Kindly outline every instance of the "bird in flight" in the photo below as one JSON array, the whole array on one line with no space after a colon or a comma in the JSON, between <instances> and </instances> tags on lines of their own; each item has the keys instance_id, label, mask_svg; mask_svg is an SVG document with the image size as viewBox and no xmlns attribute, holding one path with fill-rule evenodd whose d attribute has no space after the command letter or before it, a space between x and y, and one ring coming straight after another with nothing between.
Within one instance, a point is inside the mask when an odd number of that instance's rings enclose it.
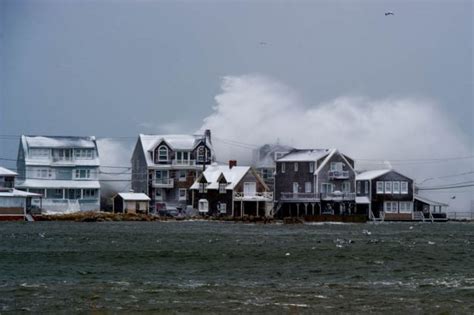
<instances>
[{"instance_id":1,"label":"bird in flight","mask_svg":"<svg viewBox=\"0 0 474 315\"><path fill-rule=\"evenodd\" d=\"M451 199L455 199L456 197L457 196L452 196Z\"/></svg>"},{"instance_id":2,"label":"bird in flight","mask_svg":"<svg viewBox=\"0 0 474 315\"><path fill-rule=\"evenodd\" d=\"M385 11L385 16L394 15L394 13L390 11L386 12Z\"/></svg>"},{"instance_id":3,"label":"bird in flight","mask_svg":"<svg viewBox=\"0 0 474 315\"><path fill-rule=\"evenodd\" d=\"M262 41L258 43L261 45L267 45L267 42Z\"/></svg>"}]
</instances>

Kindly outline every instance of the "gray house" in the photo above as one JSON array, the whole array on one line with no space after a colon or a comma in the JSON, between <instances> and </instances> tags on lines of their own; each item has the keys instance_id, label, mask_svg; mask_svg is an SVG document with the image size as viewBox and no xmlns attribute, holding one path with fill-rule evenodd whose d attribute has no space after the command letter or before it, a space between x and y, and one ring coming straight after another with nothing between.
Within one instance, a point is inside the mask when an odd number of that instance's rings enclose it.
<instances>
[{"instance_id":1,"label":"gray house","mask_svg":"<svg viewBox=\"0 0 474 315\"><path fill-rule=\"evenodd\" d=\"M275 200L274 215L278 217L294 217L305 216L317 220L320 215L355 215L355 180L354 161L336 149L312 149L304 150L294 149L276 161L275 190L274 196Z\"/></svg>"},{"instance_id":2,"label":"gray house","mask_svg":"<svg viewBox=\"0 0 474 315\"><path fill-rule=\"evenodd\" d=\"M20 142L17 161L17 168L18 174L16 188L43 196L42 205L33 200L34 205L40 207L47 212L59 213L64 212L100 210L99 156L95 137L42 136L28 136L22 135Z\"/></svg>"},{"instance_id":3,"label":"gray house","mask_svg":"<svg viewBox=\"0 0 474 315\"><path fill-rule=\"evenodd\" d=\"M253 151L253 166L263 179L268 187L272 192L274 189L274 177L276 166L276 160L280 158L295 148L289 146L278 144L266 144Z\"/></svg>"},{"instance_id":4,"label":"gray house","mask_svg":"<svg viewBox=\"0 0 474 315\"><path fill-rule=\"evenodd\" d=\"M356 177L356 198L357 208L359 212L364 213L372 220L410 220L414 219L414 212L413 208L414 196L413 189L414 187L412 179L394 170L387 169L381 170L373 170L360 173Z\"/></svg>"},{"instance_id":5,"label":"gray house","mask_svg":"<svg viewBox=\"0 0 474 315\"><path fill-rule=\"evenodd\" d=\"M171 209L179 207L183 208L191 204L189 189L196 179L202 172L205 166L213 162L215 157L210 130L206 130L204 134L198 135L148 135L140 134L131 158L132 168L132 188L134 192L144 193L150 197L150 212L156 212L160 210Z\"/></svg>"}]
</instances>

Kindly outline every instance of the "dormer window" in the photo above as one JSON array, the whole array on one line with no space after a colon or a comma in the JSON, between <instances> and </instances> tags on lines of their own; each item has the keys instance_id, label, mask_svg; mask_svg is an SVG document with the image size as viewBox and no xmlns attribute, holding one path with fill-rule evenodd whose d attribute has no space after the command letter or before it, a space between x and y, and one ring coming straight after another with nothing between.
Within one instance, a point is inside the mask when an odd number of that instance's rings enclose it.
<instances>
[{"instance_id":1,"label":"dormer window","mask_svg":"<svg viewBox=\"0 0 474 315\"><path fill-rule=\"evenodd\" d=\"M158 160L161 161L168 161L168 148L165 146L160 146L158 150Z\"/></svg>"},{"instance_id":2,"label":"dormer window","mask_svg":"<svg viewBox=\"0 0 474 315\"><path fill-rule=\"evenodd\" d=\"M200 146L199 148L198 146L197 153L197 160L200 162L204 162L205 160L205 155L206 151L204 146Z\"/></svg>"}]
</instances>

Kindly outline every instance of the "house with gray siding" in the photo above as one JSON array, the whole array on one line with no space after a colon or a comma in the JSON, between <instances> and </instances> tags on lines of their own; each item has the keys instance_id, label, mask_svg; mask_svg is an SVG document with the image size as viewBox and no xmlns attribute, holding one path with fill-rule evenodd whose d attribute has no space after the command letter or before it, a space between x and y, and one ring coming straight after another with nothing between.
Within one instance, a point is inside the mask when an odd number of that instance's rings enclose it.
<instances>
[{"instance_id":1,"label":"house with gray siding","mask_svg":"<svg viewBox=\"0 0 474 315\"><path fill-rule=\"evenodd\" d=\"M275 190L274 189L274 177L276 165L275 161L290 152L295 148L288 146L284 145L278 144L266 144L261 146L253 151L253 161L252 165L262 178L271 191Z\"/></svg>"},{"instance_id":2,"label":"house with gray siding","mask_svg":"<svg viewBox=\"0 0 474 315\"><path fill-rule=\"evenodd\" d=\"M35 206L42 208L44 212L60 213L67 212L100 210L99 156L95 137L44 136L31 136L21 135L17 161L17 170L18 174L16 188L43 196L41 205L38 200Z\"/></svg>"},{"instance_id":3,"label":"house with gray siding","mask_svg":"<svg viewBox=\"0 0 474 315\"><path fill-rule=\"evenodd\" d=\"M275 200L274 213L276 217L312 217L324 215L351 215L356 214L355 203L355 181L354 160L335 149L308 149L304 150L294 149L276 161L275 184L274 198Z\"/></svg>"},{"instance_id":4,"label":"house with gray siding","mask_svg":"<svg viewBox=\"0 0 474 315\"><path fill-rule=\"evenodd\" d=\"M222 165L212 164L200 175L191 187L191 198L193 207L198 210L202 215L215 216L240 217L252 216L255 217L267 217L271 215L271 211L273 204L273 194L258 173L253 167L245 166L237 166L236 160L230 160L228 165Z\"/></svg>"},{"instance_id":5,"label":"house with gray siding","mask_svg":"<svg viewBox=\"0 0 474 315\"><path fill-rule=\"evenodd\" d=\"M178 208L184 208L191 204L189 189L206 166L212 163L215 159L210 130L206 130L204 134L192 135L150 135L140 134L134 149L131 160L132 166L132 190L137 193L144 193L150 197L150 212L154 213L162 210Z\"/></svg>"},{"instance_id":6,"label":"house with gray siding","mask_svg":"<svg viewBox=\"0 0 474 315\"><path fill-rule=\"evenodd\" d=\"M414 180L392 169L383 169L381 170L375 170L367 171L357 174L356 179L356 198L357 208L359 212L366 213L369 219L374 220L414 220L415 214L413 205L414 199Z\"/></svg>"}]
</instances>

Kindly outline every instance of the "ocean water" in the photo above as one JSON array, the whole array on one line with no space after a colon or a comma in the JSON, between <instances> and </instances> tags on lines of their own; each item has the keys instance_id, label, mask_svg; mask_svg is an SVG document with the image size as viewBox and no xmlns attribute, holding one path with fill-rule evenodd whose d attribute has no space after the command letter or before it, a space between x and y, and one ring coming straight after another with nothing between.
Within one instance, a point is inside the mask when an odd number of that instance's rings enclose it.
<instances>
[{"instance_id":1,"label":"ocean water","mask_svg":"<svg viewBox=\"0 0 474 315\"><path fill-rule=\"evenodd\" d=\"M0 313L34 312L39 313L101 312L198 313L383 313L474 314L474 223L419 223L272 225L211 222L111 222L89 223L61 222L2 222L0 228Z\"/></svg>"}]
</instances>

